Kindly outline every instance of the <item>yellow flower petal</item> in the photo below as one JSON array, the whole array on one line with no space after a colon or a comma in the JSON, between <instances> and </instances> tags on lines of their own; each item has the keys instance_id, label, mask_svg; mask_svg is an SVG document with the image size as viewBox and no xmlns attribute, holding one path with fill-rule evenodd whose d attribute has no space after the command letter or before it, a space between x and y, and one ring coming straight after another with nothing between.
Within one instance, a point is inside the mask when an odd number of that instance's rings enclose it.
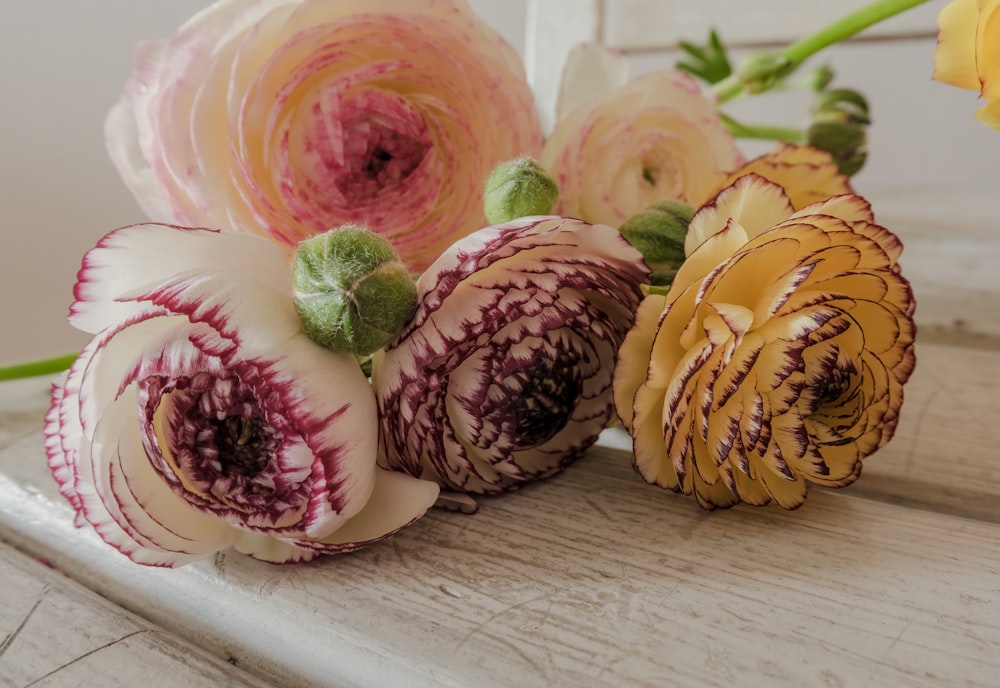
<instances>
[{"instance_id":1,"label":"yellow flower petal","mask_svg":"<svg viewBox=\"0 0 1000 688\"><path fill-rule=\"evenodd\" d=\"M848 177L840 173L836 162L830 153L807 146L798 146L782 143L773 151L752 160L731 175L726 181L727 186L741 177L753 172L783 188L794 208L798 209L833 196L852 193Z\"/></svg>"},{"instance_id":2,"label":"yellow flower petal","mask_svg":"<svg viewBox=\"0 0 1000 688\"><path fill-rule=\"evenodd\" d=\"M987 99L994 100L1000 97L1000 10L1000 0L978 0L978 22L975 43L975 60L981 94Z\"/></svg>"},{"instance_id":3,"label":"yellow flower petal","mask_svg":"<svg viewBox=\"0 0 1000 688\"><path fill-rule=\"evenodd\" d=\"M995 129L1000 130L1000 100L992 100L976 111L976 116L982 121Z\"/></svg>"},{"instance_id":4,"label":"yellow flower petal","mask_svg":"<svg viewBox=\"0 0 1000 688\"><path fill-rule=\"evenodd\" d=\"M748 237L754 237L789 216L793 208L784 190L778 185L757 174L749 173L740 177L731 185L722 190L715 199L697 211L689 225L685 240L685 253L689 256L710 237L725 228L729 220L733 220L744 229Z\"/></svg>"},{"instance_id":5,"label":"yellow flower petal","mask_svg":"<svg viewBox=\"0 0 1000 688\"><path fill-rule=\"evenodd\" d=\"M893 435L902 399L902 386L913 370L913 295L896 262L902 245L891 232L874 224L870 204L853 194L831 197L795 211L780 187L754 174L739 179L698 214L706 238L690 255L665 297L654 305L662 314L652 336L647 331L629 336L637 344L621 356L649 354L649 360L628 362L629 389L615 392L632 403L636 466L648 481L694 496L704 508L726 507L741 501L759 505L774 501L788 509L802 505L809 482L835 487L849 484L860 475L862 460L883 445ZM651 328L655 311L639 319L645 329Z\"/></svg>"},{"instance_id":6,"label":"yellow flower petal","mask_svg":"<svg viewBox=\"0 0 1000 688\"><path fill-rule=\"evenodd\" d=\"M953 0L942 9L938 17L939 36L934 59L933 79L962 88L980 90L980 82L976 62L976 46L972 38L976 35L979 13L977 0Z\"/></svg>"}]
</instances>

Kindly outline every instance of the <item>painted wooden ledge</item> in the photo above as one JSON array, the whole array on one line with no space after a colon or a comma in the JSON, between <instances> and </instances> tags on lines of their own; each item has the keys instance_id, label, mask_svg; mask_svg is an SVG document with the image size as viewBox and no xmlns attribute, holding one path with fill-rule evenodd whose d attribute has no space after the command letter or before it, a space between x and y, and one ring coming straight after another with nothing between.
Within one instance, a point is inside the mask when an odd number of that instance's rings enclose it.
<instances>
[{"instance_id":1,"label":"painted wooden ledge","mask_svg":"<svg viewBox=\"0 0 1000 688\"><path fill-rule=\"evenodd\" d=\"M707 514L691 500L647 486L631 471L626 453L612 447L596 448L559 478L486 503L475 517L435 512L386 543L358 553L297 567L274 567L230 552L176 571L140 568L102 545L92 533L75 529L44 468L38 429L46 395L38 381L0 388L0 527L0 536L23 551L43 557L79 583L172 634L277 686L522 686L939 685L993 686L1000 669L1000 506L996 446L1000 446L999 371L1000 351L923 343L897 439L871 459L860 482L844 491L815 490L798 512L743 507Z\"/></svg>"},{"instance_id":2,"label":"painted wooden ledge","mask_svg":"<svg viewBox=\"0 0 1000 688\"><path fill-rule=\"evenodd\" d=\"M0 568L3 584L0 588L0 685L22 688L70 688L74 686L99 686L103 688L174 688L181 686L188 688L264 688L269 685L244 673L232 664L215 657L127 612L57 572L6 545L0 545Z\"/></svg>"}]
</instances>

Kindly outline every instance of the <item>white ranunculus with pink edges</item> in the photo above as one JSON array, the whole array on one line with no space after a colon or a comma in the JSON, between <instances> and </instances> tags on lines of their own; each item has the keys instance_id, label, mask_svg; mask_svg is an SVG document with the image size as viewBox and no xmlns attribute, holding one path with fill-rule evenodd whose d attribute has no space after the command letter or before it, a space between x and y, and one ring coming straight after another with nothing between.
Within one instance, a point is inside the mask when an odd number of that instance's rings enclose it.
<instances>
[{"instance_id":1,"label":"white ranunculus with pink edges","mask_svg":"<svg viewBox=\"0 0 1000 688\"><path fill-rule=\"evenodd\" d=\"M462 0L222 0L191 18L170 40L141 43L136 52L134 71L105 125L110 155L140 204L154 220L201 226L218 226L268 234L290 249L304 238L349 222L366 226L390 240L411 270L421 271L451 243L483 225L482 187L495 164L522 155L538 155L542 132L518 54Z\"/></svg>"},{"instance_id":2,"label":"white ranunculus with pink edges","mask_svg":"<svg viewBox=\"0 0 1000 688\"><path fill-rule=\"evenodd\" d=\"M383 450L380 459L388 467L439 482L445 489L471 493L497 493L555 474L590 447L613 415L611 381L616 353L633 319L648 272L639 253L613 228L560 217L530 217L480 230L455 244L418 279L419 304L413 321L374 361L373 380L383 426Z\"/></svg>"},{"instance_id":3,"label":"white ranunculus with pink edges","mask_svg":"<svg viewBox=\"0 0 1000 688\"><path fill-rule=\"evenodd\" d=\"M744 163L743 155L721 121L715 102L703 93L694 79L680 71L658 71L624 82L628 70L616 66L626 58L601 46L580 46L567 61L559 96L559 118L551 135L546 141L539 161L557 181L561 193L555 213L617 226L652 203L676 199L697 207L716 194L729 173Z\"/></svg>"},{"instance_id":4,"label":"white ranunculus with pink edges","mask_svg":"<svg viewBox=\"0 0 1000 688\"><path fill-rule=\"evenodd\" d=\"M50 469L82 526L89 523L104 541L142 565L177 566L230 547L262 560L281 563L307 561L322 554L350 551L384 538L418 518L437 499L437 485L377 468L378 423L374 393L352 356L325 350L304 335L291 302L289 269L282 249L271 241L253 235L140 224L112 232L84 257L70 314L72 324L95 335L61 383L56 385L46 423L46 448Z\"/></svg>"}]
</instances>

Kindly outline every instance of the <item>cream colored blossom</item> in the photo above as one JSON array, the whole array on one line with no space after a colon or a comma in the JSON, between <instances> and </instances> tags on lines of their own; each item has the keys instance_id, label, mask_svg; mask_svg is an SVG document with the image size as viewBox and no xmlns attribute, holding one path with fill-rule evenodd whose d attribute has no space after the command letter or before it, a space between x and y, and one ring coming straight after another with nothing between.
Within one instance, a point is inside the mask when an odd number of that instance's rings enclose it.
<instances>
[{"instance_id":1,"label":"cream colored blossom","mask_svg":"<svg viewBox=\"0 0 1000 688\"><path fill-rule=\"evenodd\" d=\"M863 459L890 440L897 423L904 385L914 367L913 295L896 262L902 247L893 233L874 224L870 206L857 195L838 196L796 211L779 187L752 173L741 178L695 215L690 228L704 239L680 269L667 295L648 295L620 351L614 381L616 408L633 438L635 467L648 482L695 496L704 507L729 506L742 501L760 506L773 500L787 509L802 505L809 482L834 488L852 483L860 473Z\"/></svg>"},{"instance_id":2,"label":"cream colored blossom","mask_svg":"<svg viewBox=\"0 0 1000 688\"><path fill-rule=\"evenodd\" d=\"M567 65L564 74L575 82L562 85L561 99L578 105L562 117L546 142L540 160L559 185L560 197L555 213L616 226L658 200L679 200L697 206L714 195L730 171L743 164L743 156L721 121L714 101L703 94L694 79L680 72L664 71L644 75L610 92L598 92L592 97L586 93L587 80L594 68L587 70L586 52ZM615 85L613 80L599 79L603 88ZM613 63L613 54L605 57Z\"/></svg>"}]
</instances>

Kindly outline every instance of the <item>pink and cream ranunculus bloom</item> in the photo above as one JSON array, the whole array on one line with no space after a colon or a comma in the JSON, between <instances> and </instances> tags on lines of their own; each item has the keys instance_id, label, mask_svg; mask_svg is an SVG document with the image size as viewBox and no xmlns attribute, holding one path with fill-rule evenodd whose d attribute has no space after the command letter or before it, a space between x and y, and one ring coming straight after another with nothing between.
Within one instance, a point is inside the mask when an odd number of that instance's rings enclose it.
<instances>
[{"instance_id":1,"label":"pink and cream ranunculus bloom","mask_svg":"<svg viewBox=\"0 0 1000 688\"><path fill-rule=\"evenodd\" d=\"M635 469L650 483L695 496L706 509L744 502L758 506L774 501L787 509L802 505L808 482L833 488L848 485L860 476L863 460L891 439L898 421L904 385L915 366L912 289L897 265L902 246L894 234L875 224L869 203L854 195L836 196L796 211L780 187L754 174L744 176L695 214L689 230L702 240L685 260L667 294L650 294L639 307L635 324L620 350L614 383L617 411L633 439Z\"/></svg>"},{"instance_id":2,"label":"pink and cream ranunculus bloom","mask_svg":"<svg viewBox=\"0 0 1000 688\"><path fill-rule=\"evenodd\" d=\"M70 314L72 324L94 335L61 384L54 385L45 431L49 466L61 492L77 512L77 525L91 525L104 541L140 564L177 566L231 547L262 560L280 563L306 561L326 553L349 552L386 537L418 518L437 499L437 485L377 468L378 424L374 393L352 356L325 350L304 335L292 304L289 270L281 248L266 239L247 234L141 224L112 232L84 257Z\"/></svg>"},{"instance_id":3,"label":"pink and cream ranunculus bloom","mask_svg":"<svg viewBox=\"0 0 1000 688\"><path fill-rule=\"evenodd\" d=\"M996 129L1000 129L1000 0L952 0L941 11L938 18L939 33L934 63L933 79L962 88L978 91L981 97L987 101L976 113L981 120Z\"/></svg>"},{"instance_id":4,"label":"pink and cream ranunculus bloom","mask_svg":"<svg viewBox=\"0 0 1000 688\"><path fill-rule=\"evenodd\" d=\"M446 489L470 493L497 493L557 473L591 446L613 415L611 380L616 352L630 326L648 273L639 253L612 227L557 217L531 217L483 229L451 246L418 280L419 303L414 321L374 360L373 377L383 428L383 449L380 459L388 467L439 482Z\"/></svg>"},{"instance_id":5,"label":"pink and cream ranunculus bloom","mask_svg":"<svg viewBox=\"0 0 1000 688\"><path fill-rule=\"evenodd\" d=\"M365 226L389 239L412 271L422 271L452 242L483 225L482 188L493 167L504 160L540 152L542 133L518 53L460 0L223 0L195 15L169 40L143 43L137 48L134 71L105 125L111 157L142 207L152 218L186 225L226 227L269 235L291 250L302 239L349 222Z\"/></svg>"},{"instance_id":6,"label":"pink and cream ranunculus bloom","mask_svg":"<svg viewBox=\"0 0 1000 688\"><path fill-rule=\"evenodd\" d=\"M614 83L622 75L607 65L616 61L612 52L589 68L598 46L574 53L563 74L571 83L563 83L560 99L576 107L563 106L551 136L546 141L539 161L559 184L560 195L556 213L616 227L654 202L674 199L698 207L717 192L729 173L745 162L742 153L720 119L715 102L703 94L696 81L682 72L662 71L643 75L620 86ZM596 69L600 78L590 79Z\"/></svg>"}]
</instances>

